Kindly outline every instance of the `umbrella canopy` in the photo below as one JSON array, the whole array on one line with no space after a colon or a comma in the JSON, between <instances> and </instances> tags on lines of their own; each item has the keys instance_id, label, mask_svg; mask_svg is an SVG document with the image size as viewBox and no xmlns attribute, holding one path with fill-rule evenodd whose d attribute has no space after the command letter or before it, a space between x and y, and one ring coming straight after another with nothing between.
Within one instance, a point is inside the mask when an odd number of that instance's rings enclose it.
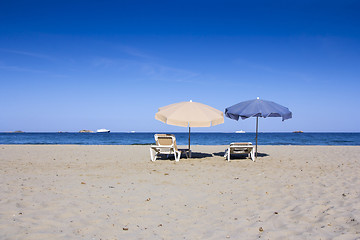
<instances>
[{"instance_id":1,"label":"umbrella canopy","mask_svg":"<svg viewBox=\"0 0 360 240\"><path fill-rule=\"evenodd\" d=\"M190 150L190 127L208 127L213 126L224 123L224 119L223 112L207 105L201 103L189 101L190 102L184 102L176 103L159 108L157 113L155 115L155 119L156 119L170 125L180 126L185 127L189 127L189 152Z\"/></svg>"},{"instance_id":2,"label":"umbrella canopy","mask_svg":"<svg viewBox=\"0 0 360 240\"><path fill-rule=\"evenodd\" d=\"M155 115L155 119L171 125L186 127L208 127L220 124L224 122L223 112L207 105L200 103L190 101L186 102L175 103L164 107L160 107Z\"/></svg>"},{"instance_id":3,"label":"umbrella canopy","mask_svg":"<svg viewBox=\"0 0 360 240\"><path fill-rule=\"evenodd\" d=\"M263 100L256 98L258 99L241 102L225 109L226 116L232 119L238 120L240 118L245 119L251 117L282 117L282 121L292 118L292 113L289 109L274 102L270 101Z\"/></svg>"},{"instance_id":4,"label":"umbrella canopy","mask_svg":"<svg viewBox=\"0 0 360 240\"><path fill-rule=\"evenodd\" d=\"M240 117L244 120L250 117L257 117L256 124L256 157L257 155L257 147L258 125L258 118L261 117L265 118L268 117L282 117L282 121L292 118L292 112L287 108L283 106L271 101L262 100L258 99L241 102L225 109L225 115L229 118L236 120Z\"/></svg>"}]
</instances>

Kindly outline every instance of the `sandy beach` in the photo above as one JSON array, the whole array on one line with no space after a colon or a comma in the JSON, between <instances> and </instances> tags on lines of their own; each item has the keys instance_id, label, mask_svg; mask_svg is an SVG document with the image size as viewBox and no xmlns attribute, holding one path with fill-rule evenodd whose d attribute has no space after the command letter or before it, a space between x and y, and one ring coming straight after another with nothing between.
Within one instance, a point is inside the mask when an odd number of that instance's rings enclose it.
<instances>
[{"instance_id":1,"label":"sandy beach","mask_svg":"<svg viewBox=\"0 0 360 240\"><path fill-rule=\"evenodd\" d=\"M247 159L239 158L227 163L222 156L226 146L193 146L194 159L181 159L176 164L173 159L150 162L149 146L32 145L0 145L0 239L219 239L360 239L360 146L259 146L260 157L255 163Z\"/></svg>"}]
</instances>

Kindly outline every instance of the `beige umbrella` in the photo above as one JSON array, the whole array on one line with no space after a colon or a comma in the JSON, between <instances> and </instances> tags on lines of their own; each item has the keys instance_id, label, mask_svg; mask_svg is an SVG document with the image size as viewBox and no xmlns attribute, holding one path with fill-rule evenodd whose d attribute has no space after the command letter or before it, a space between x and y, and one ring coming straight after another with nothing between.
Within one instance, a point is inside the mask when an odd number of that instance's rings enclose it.
<instances>
[{"instance_id":1,"label":"beige umbrella","mask_svg":"<svg viewBox=\"0 0 360 240\"><path fill-rule=\"evenodd\" d=\"M159 108L157 113L155 115L155 119L156 119L170 125L180 126L185 127L189 127L189 152L191 157L190 144L190 127L208 127L213 126L224 123L224 119L223 112L209 106L201 103L193 102L191 100L188 102L182 102L173 104L163 107Z\"/></svg>"}]
</instances>

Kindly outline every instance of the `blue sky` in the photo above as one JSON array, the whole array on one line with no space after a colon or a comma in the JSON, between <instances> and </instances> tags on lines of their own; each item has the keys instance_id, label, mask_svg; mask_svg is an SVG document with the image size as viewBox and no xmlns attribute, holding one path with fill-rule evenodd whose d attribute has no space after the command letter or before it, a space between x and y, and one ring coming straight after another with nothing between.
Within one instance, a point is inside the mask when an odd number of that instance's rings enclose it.
<instances>
[{"instance_id":1,"label":"blue sky","mask_svg":"<svg viewBox=\"0 0 360 240\"><path fill-rule=\"evenodd\" d=\"M153 118L158 108L172 103L191 100L210 105L222 111L233 104L258 97L276 102L289 108L293 113L293 119L282 122L280 118L260 119L260 131L360 131L358 106L360 102L359 90L360 84L360 3L355 1L161 1L1 1L0 9L0 132L19 130L31 132L95 130L99 128L106 128L115 131L187 131L186 128L167 125ZM255 118L237 121L226 119L224 124L208 128L194 128L194 131L255 131Z\"/></svg>"}]
</instances>

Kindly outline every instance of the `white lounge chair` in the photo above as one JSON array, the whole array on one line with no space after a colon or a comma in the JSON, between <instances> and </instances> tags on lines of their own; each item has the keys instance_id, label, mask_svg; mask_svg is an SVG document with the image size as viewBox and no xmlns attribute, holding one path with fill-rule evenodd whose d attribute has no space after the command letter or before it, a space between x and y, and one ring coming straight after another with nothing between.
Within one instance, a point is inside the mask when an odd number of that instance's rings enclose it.
<instances>
[{"instance_id":1,"label":"white lounge chair","mask_svg":"<svg viewBox=\"0 0 360 240\"><path fill-rule=\"evenodd\" d=\"M252 161L255 161L254 147L251 142L246 142L248 143L231 143L228 148L229 149L226 149L224 157L228 160L226 161L230 161L230 158L231 154L248 154L248 157L250 157Z\"/></svg>"},{"instance_id":2,"label":"white lounge chair","mask_svg":"<svg viewBox=\"0 0 360 240\"><path fill-rule=\"evenodd\" d=\"M159 154L165 154L167 155L174 154L175 160L175 161L179 161L182 152L183 152L187 155L186 150L180 149L178 149L175 136L171 134L155 134L154 137L155 137L156 145L151 145L150 148L150 153L151 161L156 161L157 158Z\"/></svg>"}]
</instances>

